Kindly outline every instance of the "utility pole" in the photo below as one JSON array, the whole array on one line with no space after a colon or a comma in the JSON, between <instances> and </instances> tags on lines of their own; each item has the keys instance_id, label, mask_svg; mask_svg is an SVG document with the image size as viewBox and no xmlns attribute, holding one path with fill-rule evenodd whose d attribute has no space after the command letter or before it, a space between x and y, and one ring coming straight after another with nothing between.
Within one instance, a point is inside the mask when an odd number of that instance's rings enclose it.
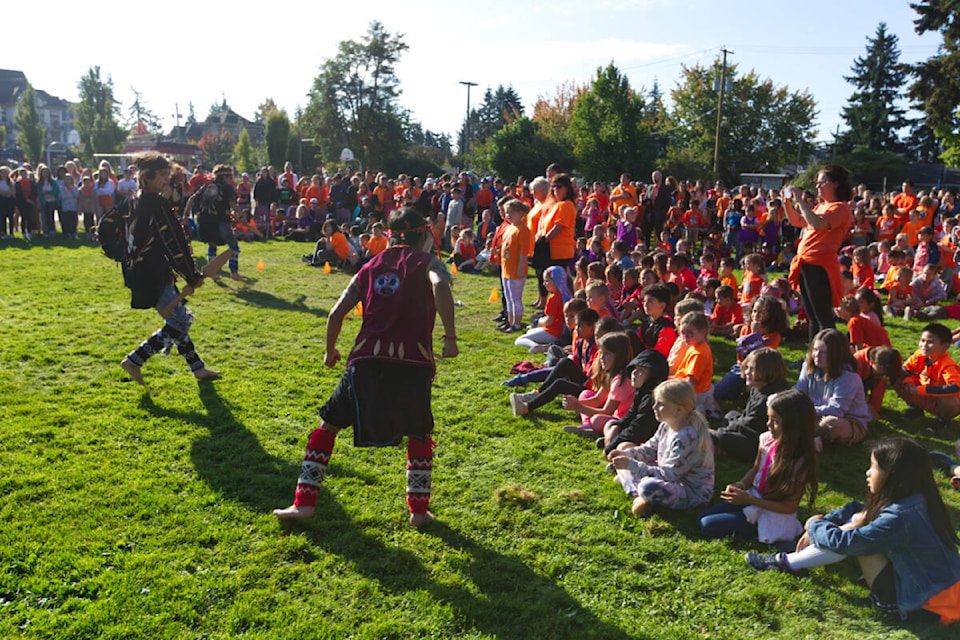
<instances>
[{"instance_id":1,"label":"utility pole","mask_svg":"<svg viewBox=\"0 0 960 640\"><path fill-rule=\"evenodd\" d=\"M180 127L181 114L180 114L177 103L175 103L175 112L174 116L176 120L177 142L183 142L183 133Z\"/></svg>"},{"instance_id":2,"label":"utility pole","mask_svg":"<svg viewBox=\"0 0 960 640\"><path fill-rule=\"evenodd\" d=\"M719 176L719 155L721 126L723 107L723 102L725 87L725 79L727 56L728 53L734 53L723 48L722 50L723 56L723 60L720 80L716 128L715 137L715 145L713 171L715 179Z\"/></svg>"},{"instance_id":3,"label":"utility pole","mask_svg":"<svg viewBox=\"0 0 960 640\"><path fill-rule=\"evenodd\" d=\"M467 108L464 128L463 145L461 146L461 150L463 158L463 165L462 169L466 170L466 157L468 152L469 140L469 128L470 106L470 88L474 86L478 86L477 83L466 81L460 81L459 84L467 86Z\"/></svg>"},{"instance_id":4,"label":"utility pole","mask_svg":"<svg viewBox=\"0 0 960 640\"><path fill-rule=\"evenodd\" d=\"M835 137L833 145L832 153L831 162L835 162L839 135L839 131L840 125L839 127L839 123L836 128Z\"/></svg>"}]
</instances>

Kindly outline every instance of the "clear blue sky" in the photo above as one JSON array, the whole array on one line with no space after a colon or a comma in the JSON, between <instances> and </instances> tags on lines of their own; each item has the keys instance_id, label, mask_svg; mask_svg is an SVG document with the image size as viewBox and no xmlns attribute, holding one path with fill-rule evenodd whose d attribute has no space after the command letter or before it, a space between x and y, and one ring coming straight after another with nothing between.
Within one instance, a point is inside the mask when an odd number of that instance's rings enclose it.
<instances>
[{"instance_id":1,"label":"clear blue sky","mask_svg":"<svg viewBox=\"0 0 960 640\"><path fill-rule=\"evenodd\" d=\"M409 47L397 69L403 89L401 103L428 129L456 134L466 110L466 90L458 81L478 82L471 96L474 106L486 87L511 84L521 96L529 114L538 95L551 95L562 81L587 82L598 67L613 61L636 88L652 86L655 79L668 98L683 65L709 64L724 46L733 52L728 61L793 90L808 90L818 103L817 140L828 142L840 121L840 111L853 89L843 78L882 20L900 39L901 61L914 62L934 55L940 41L938 33L917 36L912 25L916 15L906 0L812 0L798 3L733 0L598 0L586 3L567 0L520 2L439 3L416 0L401 3L369 0L359 5L298 0L246 5L263 9L251 10L238 3L138 4L109 4L82 11L77 3L54 0L45 4L47 16L28 29L7 29L4 37L6 54L3 66L24 71L35 87L69 100L77 100L76 81L94 64L112 77L124 112L133 100L132 87L141 92L149 107L171 127L176 104L183 115L191 99L199 118L224 97L241 114L252 119L256 106L269 96L290 113L307 102L307 93L322 61L335 54L339 40L361 38L371 20L380 20L391 33L401 33Z\"/></svg>"}]
</instances>

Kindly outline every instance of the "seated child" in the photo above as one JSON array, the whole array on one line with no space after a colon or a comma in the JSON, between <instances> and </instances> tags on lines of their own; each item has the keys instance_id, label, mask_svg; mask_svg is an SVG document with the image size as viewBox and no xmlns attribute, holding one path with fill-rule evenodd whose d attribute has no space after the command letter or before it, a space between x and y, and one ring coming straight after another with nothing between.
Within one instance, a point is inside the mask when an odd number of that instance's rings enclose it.
<instances>
[{"instance_id":1,"label":"seated child","mask_svg":"<svg viewBox=\"0 0 960 640\"><path fill-rule=\"evenodd\" d=\"M895 278L892 284L886 287L888 291L888 301L884 308L884 314L890 317L909 316L907 309L911 309L911 305L913 298L913 289L912 285L913 275L912 269L908 267L894 267L892 266L889 273L895 274Z\"/></svg>"},{"instance_id":2,"label":"seated child","mask_svg":"<svg viewBox=\"0 0 960 640\"><path fill-rule=\"evenodd\" d=\"M714 482L714 457L705 417L696 410L696 395L692 385L682 380L667 380L654 389L654 413L660 424L652 438L640 446L613 450L609 455L612 467L616 470L618 480L628 495L635 496L632 507L633 514L638 517L648 517L656 504L675 509L684 509L707 504L712 497Z\"/></svg>"},{"instance_id":3,"label":"seated child","mask_svg":"<svg viewBox=\"0 0 960 640\"><path fill-rule=\"evenodd\" d=\"M725 284L716 289L716 303L713 310L712 319L711 334L723 337L729 337L733 335L735 326L742 325L744 321L743 310L737 300L736 293L733 288Z\"/></svg>"},{"instance_id":4,"label":"seated child","mask_svg":"<svg viewBox=\"0 0 960 640\"><path fill-rule=\"evenodd\" d=\"M739 286L734 271L736 269L737 263L733 257L726 257L720 260L720 277L721 283L729 286L735 291L739 291Z\"/></svg>"},{"instance_id":5,"label":"seated child","mask_svg":"<svg viewBox=\"0 0 960 640\"><path fill-rule=\"evenodd\" d=\"M564 306L564 315L567 326L572 329L572 344L563 348L566 355L555 362L554 366L548 366L525 373L520 373L500 384L510 388L528 384L544 382L552 375L554 379L573 379L582 387L588 379L590 365L596 351L595 332L598 317L595 311L586 308L585 301L572 297ZM537 394L519 394L524 401L531 399Z\"/></svg>"},{"instance_id":6,"label":"seated child","mask_svg":"<svg viewBox=\"0 0 960 640\"><path fill-rule=\"evenodd\" d=\"M653 413L653 389L666 379L668 375L666 358L655 350L645 350L635 357L629 364L627 368L634 391L633 402L629 411L621 418L608 422L604 429L604 438L598 440L598 446L603 445L605 455L609 455L614 449L625 449L641 445L653 436L659 423Z\"/></svg>"},{"instance_id":7,"label":"seated child","mask_svg":"<svg viewBox=\"0 0 960 640\"><path fill-rule=\"evenodd\" d=\"M875 282L875 277L870 258L870 251L868 247L862 246L854 250L854 262L851 268L855 286L859 288L867 287L873 290Z\"/></svg>"},{"instance_id":8,"label":"seated child","mask_svg":"<svg viewBox=\"0 0 960 640\"><path fill-rule=\"evenodd\" d=\"M672 318L665 313L671 299L671 293L666 284L658 282L644 288L643 297L643 309L646 314L637 333L646 349L654 349L658 351L666 358L677 338L677 333Z\"/></svg>"},{"instance_id":9,"label":"seated child","mask_svg":"<svg viewBox=\"0 0 960 640\"><path fill-rule=\"evenodd\" d=\"M585 290L586 298L589 308L596 310L601 318L609 316L619 320L616 310L611 300L611 294L608 285L602 280L592 280L588 284Z\"/></svg>"},{"instance_id":10,"label":"seated child","mask_svg":"<svg viewBox=\"0 0 960 640\"><path fill-rule=\"evenodd\" d=\"M465 228L460 231L459 236L454 246L453 253L453 260L455 265L462 271L468 272L472 271L476 261L476 248L474 245L475 234L471 228Z\"/></svg>"},{"instance_id":11,"label":"seated child","mask_svg":"<svg viewBox=\"0 0 960 640\"><path fill-rule=\"evenodd\" d=\"M669 371L668 377L673 377L689 346L684 340L676 340L667 356ZM703 313L703 305L701 301L693 298L685 298L676 304L674 317L678 319L676 325L680 325L684 316L687 314L695 311Z\"/></svg>"},{"instance_id":12,"label":"seated child","mask_svg":"<svg viewBox=\"0 0 960 640\"><path fill-rule=\"evenodd\" d=\"M813 441L817 419L811 400L800 391L787 390L764 399L764 412L769 429L760 434L753 466L738 482L726 486L720 495L722 502L700 513L698 517L702 532L708 539L735 536L758 539L765 544L792 542L804 531L797 517L797 509L809 486L810 507L813 507L818 489L816 469L817 459Z\"/></svg>"},{"instance_id":13,"label":"seated child","mask_svg":"<svg viewBox=\"0 0 960 640\"><path fill-rule=\"evenodd\" d=\"M946 298L946 290L942 281L938 278L939 270L938 265L928 264L923 269L922 274L916 277L912 283L912 291L913 295L910 307L915 311L931 306L934 306Z\"/></svg>"},{"instance_id":14,"label":"seated child","mask_svg":"<svg viewBox=\"0 0 960 640\"><path fill-rule=\"evenodd\" d=\"M740 300L741 304L745 310L749 309L754 300L761 295L761 289L766 284L765 265L759 254L751 253L744 258L744 268L741 298Z\"/></svg>"},{"instance_id":15,"label":"seated child","mask_svg":"<svg viewBox=\"0 0 960 640\"><path fill-rule=\"evenodd\" d=\"M760 435L767 430L767 399L774 394L791 388L786 381L786 367L780 352L767 346L748 354L741 366L741 374L750 393L744 411L730 411L725 414L722 426L711 432L717 455L726 455L741 462L748 462L755 458Z\"/></svg>"},{"instance_id":16,"label":"seated child","mask_svg":"<svg viewBox=\"0 0 960 640\"><path fill-rule=\"evenodd\" d=\"M960 412L960 369L947 352L951 344L951 332L946 326L936 323L931 323L924 327L920 335L918 350L903 363L903 379L896 389L899 396L909 405L903 418L912 419L921 417L926 412L936 415L937 420L928 430L935 432L948 427L952 421Z\"/></svg>"},{"instance_id":17,"label":"seated child","mask_svg":"<svg viewBox=\"0 0 960 640\"><path fill-rule=\"evenodd\" d=\"M837 317L847 323L848 330L851 347L856 350L868 346L891 346L890 340L886 330L870 306L867 313L860 312L863 307L856 297L847 295L842 298L840 307L836 311ZM860 290L869 292L875 298L872 290Z\"/></svg>"},{"instance_id":18,"label":"seated child","mask_svg":"<svg viewBox=\"0 0 960 640\"><path fill-rule=\"evenodd\" d=\"M857 372L863 382L864 390L870 412L874 418L878 418L884 396L887 388L896 388L902 376L902 357L899 351L888 346L875 346L861 349L854 353L854 359L857 365Z\"/></svg>"},{"instance_id":19,"label":"seated child","mask_svg":"<svg viewBox=\"0 0 960 640\"><path fill-rule=\"evenodd\" d=\"M762 347L778 348L783 334L787 329L787 318L780 301L773 296L761 296L756 299L750 312L749 323L741 325L735 330L737 337L737 363L731 366L730 371L714 386L714 397L718 400L729 400L738 398L746 387L741 374L741 362L751 352Z\"/></svg>"},{"instance_id":20,"label":"seated child","mask_svg":"<svg viewBox=\"0 0 960 640\"><path fill-rule=\"evenodd\" d=\"M632 345L629 337L624 332L616 332L603 335L598 341L598 353L591 376L591 389L582 391L578 395L566 394L563 400L563 408L580 413L580 423L563 427L563 431L587 437L593 439L602 434L607 423L624 416L632 405L633 391L626 368L632 358Z\"/></svg>"},{"instance_id":21,"label":"seated child","mask_svg":"<svg viewBox=\"0 0 960 640\"><path fill-rule=\"evenodd\" d=\"M698 412L711 414L718 411L713 395L712 375L713 371L713 356L707 339L709 332L709 321L702 312L691 312L682 317L678 326L681 339L686 343L687 349L679 363L674 378L688 381L694 388L696 395L696 407Z\"/></svg>"},{"instance_id":22,"label":"seated child","mask_svg":"<svg viewBox=\"0 0 960 640\"><path fill-rule=\"evenodd\" d=\"M542 280L548 294L543 316L538 320L537 325L515 340L515 345L528 348L530 353L541 353L546 352L551 344L556 344L563 332L563 305L572 297L568 285L568 277L564 268L559 266L551 266L544 270Z\"/></svg>"}]
</instances>

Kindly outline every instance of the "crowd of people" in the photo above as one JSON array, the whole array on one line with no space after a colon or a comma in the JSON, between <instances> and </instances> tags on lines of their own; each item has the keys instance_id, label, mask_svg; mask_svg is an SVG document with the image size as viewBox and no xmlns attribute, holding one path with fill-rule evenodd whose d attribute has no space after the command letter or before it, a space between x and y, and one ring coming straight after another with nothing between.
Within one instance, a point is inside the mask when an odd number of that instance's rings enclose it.
<instances>
[{"instance_id":1,"label":"crowd of people","mask_svg":"<svg viewBox=\"0 0 960 640\"><path fill-rule=\"evenodd\" d=\"M541 177L513 182L466 173L420 177L324 171L308 177L267 167L237 180L228 164L188 171L153 159L140 177L132 166L118 176L103 162L95 174L75 160L57 168L0 168L0 218L3 237L58 234L76 237L79 219L93 238L101 215L126 201L148 220L162 219L207 243L209 260L221 244L231 247L230 274L240 280L237 241L277 238L317 243L303 261L356 272L328 324L327 365L337 362L335 321L362 300L364 324L341 384L321 413L325 418L311 436L294 506L274 512L283 519L309 517L337 431L353 425L355 443L380 446L408 437L408 500L415 525L428 523L433 420L428 410L433 358L421 357L436 311L444 321L446 353L457 355L448 278L438 259L444 251L459 273L496 273L503 305L495 326L529 352L547 354L543 367L526 362L504 386L538 385L532 391L509 394L513 415L524 416L557 399L578 418L562 430L593 440L640 518L657 508L703 508L699 522L705 537L745 536L793 550L769 555L747 554L749 566L796 573L858 555L876 607L901 615L924 608L947 621L960 620L960 562L953 530L935 484L931 461L951 474L960 489L960 464L902 438L882 440L872 448L866 505L854 504L801 524L796 513L805 495L815 505L818 455L825 447L862 443L890 388L907 403L906 419L931 414L926 430L942 436L955 432L960 406L960 370L947 351L960 335L935 320L960 317L960 304L945 304L960 291L957 255L959 205L950 189L916 193L908 181L896 195L875 195L862 185L854 189L844 168L829 164L818 173L814 192L790 186L775 190L678 181L655 171L646 185L624 173L613 187L601 182L581 184L552 164ZM198 378L213 378L187 337L190 316L182 304L172 321L127 356L123 369L140 383L143 361L170 343L178 345ZM419 370L405 394L420 398L401 428L387 424L361 388L390 386L383 359ZM175 257L167 243L154 252L171 264L141 303L159 309L175 297L171 268L199 287L203 278L182 247ZM916 352L903 355L891 346L883 318L923 319ZM717 505L707 506L714 495L716 455L753 465L740 480L725 485ZM779 344L794 336L810 344L792 388ZM715 381L711 339L735 345L735 361L719 363L727 373ZM379 352L381 341L408 333L417 348L390 339L390 357ZM410 318L395 296L414 296L420 303ZM537 292L528 308L523 294L532 268ZM744 403L742 410L722 412L718 403Z\"/></svg>"}]
</instances>

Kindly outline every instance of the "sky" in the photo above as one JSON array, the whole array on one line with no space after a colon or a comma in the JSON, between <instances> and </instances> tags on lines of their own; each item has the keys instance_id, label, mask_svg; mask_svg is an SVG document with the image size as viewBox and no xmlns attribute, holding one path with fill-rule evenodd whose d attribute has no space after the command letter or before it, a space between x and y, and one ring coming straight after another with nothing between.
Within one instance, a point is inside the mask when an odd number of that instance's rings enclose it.
<instances>
[{"instance_id":1,"label":"sky","mask_svg":"<svg viewBox=\"0 0 960 640\"><path fill-rule=\"evenodd\" d=\"M802 2L727 0L664 0L522 1L486 0L466 9L462 2L367 0L361 4L290 0L249 11L242 3L149 3L109 4L91 11L77 11L77 3L49 0L43 5L52 13L39 29L5 29L5 59L0 66L23 71L34 87L70 101L78 100L77 81L94 65L111 78L125 119L137 89L147 106L163 120L165 132L176 123L175 111L185 118L190 101L199 120L223 100L244 117L252 120L259 104L270 97L293 118L296 108L306 106L314 77L325 60L335 55L340 40L361 40L371 20L379 20L390 33L401 34L408 47L396 69L402 91L400 102L425 129L456 135L466 113L467 95L461 80L479 84L471 90L471 105L476 107L487 87L513 86L530 116L538 96L551 97L563 82L585 83L611 61L627 76L633 89L650 89L656 81L668 101L684 66L710 65L724 47L741 75L751 70L792 91L809 91L818 104L816 141L831 142L838 125L843 129L840 113L854 88L843 79L882 21L899 39L901 62L916 62L934 55L940 42L939 33L915 34L913 22L916 16L906 0L809 0Z\"/></svg>"}]
</instances>

